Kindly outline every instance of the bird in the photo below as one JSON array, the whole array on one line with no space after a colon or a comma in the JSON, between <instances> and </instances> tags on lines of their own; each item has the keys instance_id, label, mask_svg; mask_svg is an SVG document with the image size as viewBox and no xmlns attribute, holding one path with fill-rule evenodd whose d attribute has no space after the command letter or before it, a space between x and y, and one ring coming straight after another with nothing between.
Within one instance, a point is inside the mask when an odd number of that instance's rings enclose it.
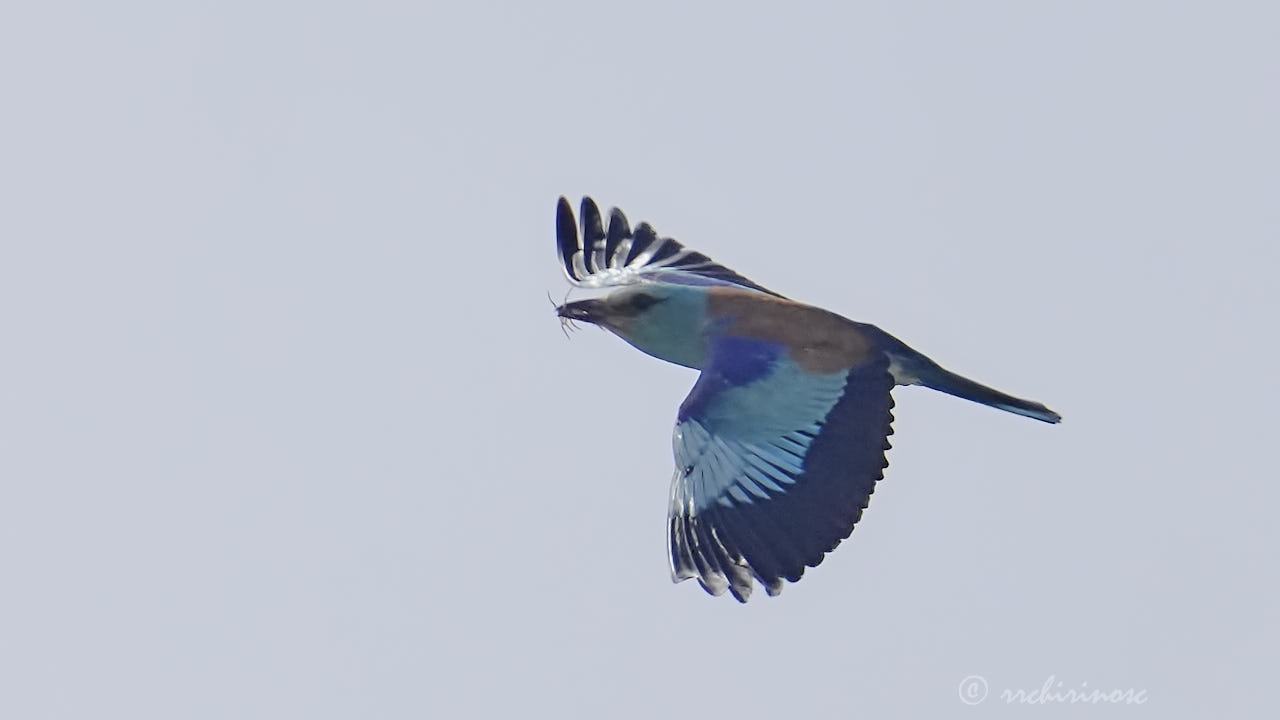
<instances>
[{"instance_id":1,"label":"bird","mask_svg":"<svg viewBox=\"0 0 1280 720\"><path fill-rule=\"evenodd\" d=\"M713 597L728 591L740 602L746 603L756 582L772 597L814 567L852 533L888 463L895 386L918 385L1054 425L1062 417L1041 403L1015 397L951 372L880 328L784 297L668 237L661 237L647 221L632 229L623 211L613 207L605 222L595 201L584 196L576 220L569 199L561 196L556 211L557 256L570 283L577 288L609 290L604 296L563 302L554 309L561 323L583 322L599 326L652 357L699 371L696 381L677 411L672 440L675 466L670 489L667 542L672 582L694 579Z\"/></svg>"}]
</instances>

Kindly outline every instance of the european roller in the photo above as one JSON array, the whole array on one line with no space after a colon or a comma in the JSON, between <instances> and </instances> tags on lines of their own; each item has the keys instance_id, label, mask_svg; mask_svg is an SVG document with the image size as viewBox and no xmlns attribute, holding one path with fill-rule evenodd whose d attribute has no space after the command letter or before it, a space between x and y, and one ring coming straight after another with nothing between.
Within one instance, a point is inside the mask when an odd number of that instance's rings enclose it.
<instances>
[{"instance_id":1,"label":"european roller","mask_svg":"<svg viewBox=\"0 0 1280 720\"><path fill-rule=\"evenodd\" d=\"M796 582L852 533L886 467L895 385L919 385L1047 423L1059 423L1061 416L1040 403L1014 397L955 374L874 325L852 321L827 310L793 301L744 277L642 223L633 230L621 210L612 209L606 226L594 201L584 197L580 210L581 233L568 200L561 196L557 210L557 253L571 284L586 288L614 288L603 297L566 302L555 309L561 319L596 324L651 356L701 372L678 410L673 436L675 471L670 490L668 542L671 576L676 583L694 577L712 596L728 592L746 603L757 580L770 596L780 594L785 581Z\"/></svg>"}]
</instances>

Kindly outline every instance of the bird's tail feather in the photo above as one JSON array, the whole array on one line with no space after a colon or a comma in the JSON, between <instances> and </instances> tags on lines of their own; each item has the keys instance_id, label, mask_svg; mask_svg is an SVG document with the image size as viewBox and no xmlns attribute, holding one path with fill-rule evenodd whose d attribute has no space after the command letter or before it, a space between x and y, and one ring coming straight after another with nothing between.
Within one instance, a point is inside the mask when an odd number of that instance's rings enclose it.
<instances>
[{"instance_id":1,"label":"bird's tail feather","mask_svg":"<svg viewBox=\"0 0 1280 720\"><path fill-rule=\"evenodd\" d=\"M1062 417L1041 403L1015 397L976 382L940 367L930 361L931 367L921 369L917 376L921 385L958 397L1049 423L1059 423Z\"/></svg>"}]
</instances>

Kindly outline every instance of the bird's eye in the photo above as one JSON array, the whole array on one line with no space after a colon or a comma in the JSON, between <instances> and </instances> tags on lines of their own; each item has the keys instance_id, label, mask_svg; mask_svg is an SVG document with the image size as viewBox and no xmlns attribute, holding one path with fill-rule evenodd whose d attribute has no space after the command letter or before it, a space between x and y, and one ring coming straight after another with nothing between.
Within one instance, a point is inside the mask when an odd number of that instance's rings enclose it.
<instances>
[{"instance_id":1,"label":"bird's eye","mask_svg":"<svg viewBox=\"0 0 1280 720\"><path fill-rule=\"evenodd\" d=\"M630 301L631 308L636 312L642 312L661 301L658 297L645 293L633 295Z\"/></svg>"}]
</instances>

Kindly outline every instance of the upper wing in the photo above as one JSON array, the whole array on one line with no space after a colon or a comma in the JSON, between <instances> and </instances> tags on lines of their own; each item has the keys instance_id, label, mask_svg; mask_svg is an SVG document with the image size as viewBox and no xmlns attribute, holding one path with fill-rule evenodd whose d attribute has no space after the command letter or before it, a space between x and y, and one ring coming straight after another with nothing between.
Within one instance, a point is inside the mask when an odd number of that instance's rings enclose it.
<instances>
[{"instance_id":1,"label":"upper wing","mask_svg":"<svg viewBox=\"0 0 1280 720\"><path fill-rule=\"evenodd\" d=\"M647 282L697 283L736 286L782 297L670 238L660 238L648 223L641 223L633 232L624 214L617 207L611 210L607 230L603 225L599 209L591 198L583 197L581 205L581 238L569 201L561 196L557 210L557 249L559 258L571 283L583 287L593 288Z\"/></svg>"},{"instance_id":2,"label":"upper wing","mask_svg":"<svg viewBox=\"0 0 1280 720\"><path fill-rule=\"evenodd\" d=\"M851 533L887 464L893 402L890 393L894 384L885 355L876 352L858 367L827 374L808 373L766 342L720 341L689 396L682 405L673 438L677 467L672 486L669 522L669 551L674 581L697 577L705 590L717 596L729 588L737 599L745 603L756 577L772 596L781 591L783 580L796 581Z\"/></svg>"}]
</instances>

